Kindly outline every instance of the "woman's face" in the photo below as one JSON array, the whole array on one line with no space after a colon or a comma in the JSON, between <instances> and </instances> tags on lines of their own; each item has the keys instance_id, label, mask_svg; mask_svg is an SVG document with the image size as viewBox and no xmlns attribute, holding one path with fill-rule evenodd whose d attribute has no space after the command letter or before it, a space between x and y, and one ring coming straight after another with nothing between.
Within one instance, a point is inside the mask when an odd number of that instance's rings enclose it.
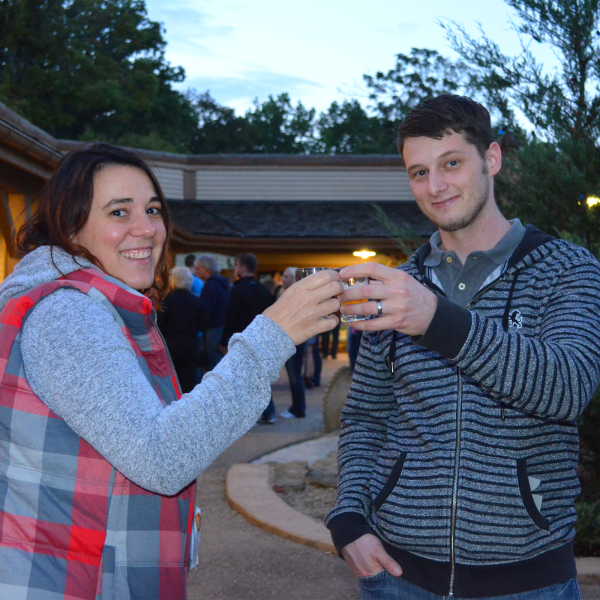
<instances>
[{"instance_id":1,"label":"woman's face","mask_svg":"<svg viewBox=\"0 0 600 600\"><path fill-rule=\"evenodd\" d=\"M94 176L94 190L91 210L86 224L74 237L74 241L85 248L102 263L106 272L137 290L149 288L154 282L156 268L162 253L166 237L166 231L162 215L162 206L152 182L145 172L135 167L111 165L103 168Z\"/></svg>"}]
</instances>

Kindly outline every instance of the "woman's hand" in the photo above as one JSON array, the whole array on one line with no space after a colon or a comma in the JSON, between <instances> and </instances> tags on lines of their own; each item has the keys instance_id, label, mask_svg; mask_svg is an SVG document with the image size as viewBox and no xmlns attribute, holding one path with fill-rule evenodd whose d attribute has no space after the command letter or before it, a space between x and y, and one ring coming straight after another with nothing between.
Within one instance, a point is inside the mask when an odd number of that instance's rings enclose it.
<instances>
[{"instance_id":1,"label":"woman's hand","mask_svg":"<svg viewBox=\"0 0 600 600\"><path fill-rule=\"evenodd\" d=\"M339 321L338 317L334 314L340 310L340 302L336 297L343 293L343 289L338 272L331 270L324 270L311 275L290 286L274 304L262 313L279 325L289 336L296 346L316 335L333 329Z\"/></svg>"}]
</instances>

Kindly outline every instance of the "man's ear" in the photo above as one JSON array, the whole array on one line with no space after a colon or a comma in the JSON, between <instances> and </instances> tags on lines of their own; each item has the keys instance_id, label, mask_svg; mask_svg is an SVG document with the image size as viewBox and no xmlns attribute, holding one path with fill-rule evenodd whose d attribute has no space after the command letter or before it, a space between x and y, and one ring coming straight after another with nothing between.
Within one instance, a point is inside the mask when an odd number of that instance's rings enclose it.
<instances>
[{"instance_id":1,"label":"man's ear","mask_svg":"<svg viewBox=\"0 0 600 600\"><path fill-rule=\"evenodd\" d=\"M500 170L502 165L502 152L500 147L497 142L492 142L489 147L486 153L486 158L488 165L489 170L489 174L492 176L496 175Z\"/></svg>"}]
</instances>

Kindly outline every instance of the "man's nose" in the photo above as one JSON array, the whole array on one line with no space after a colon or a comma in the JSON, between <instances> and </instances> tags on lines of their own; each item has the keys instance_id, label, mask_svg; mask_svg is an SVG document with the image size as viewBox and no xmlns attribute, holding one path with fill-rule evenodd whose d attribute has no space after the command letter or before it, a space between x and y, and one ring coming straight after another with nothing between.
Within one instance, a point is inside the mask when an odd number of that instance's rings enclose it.
<instances>
[{"instance_id":1,"label":"man's nose","mask_svg":"<svg viewBox=\"0 0 600 600\"><path fill-rule=\"evenodd\" d=\"M447 184L445 179L442 174L432 169L428 175L428 190L430 195L435 197L447 189Z\"/></svg>"}]
</instances>

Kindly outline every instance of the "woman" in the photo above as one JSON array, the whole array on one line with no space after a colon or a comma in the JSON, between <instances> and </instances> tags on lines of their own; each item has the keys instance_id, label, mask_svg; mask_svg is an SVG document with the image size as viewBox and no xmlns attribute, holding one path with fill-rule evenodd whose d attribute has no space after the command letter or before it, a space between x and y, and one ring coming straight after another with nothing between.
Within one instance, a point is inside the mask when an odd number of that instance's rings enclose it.
<instances>
[{"instance_id":1,"label":"woman","mask_svg":"<svg viewBox=\"0 0 600 600\"><path fill-rule=\"evenodd\" d=\"M193 284L193 275L187 267L176 267L171 270L171 283L172 289L163 301L162 306L157 318L157 324L163 336L177 375L182 393L191 392L197 383L198 349L198 331L206 332L210 326L208 308L201 299L190 291Z\"/></svg>"},{"instance_id":2,"label":"woman","mask_svg":"<svg viewBox=\"0 0 600 600\"><path fill-rule=\"evenodd\" d=\"M103 144L91 144L68 154L40 194L38 210L19 232L16 243L23 259L0 287L0 513L0 589L6 597L134 599L185 598L190 555L195 479L225 448L253 426L269 401L271 385L296 346L308 337L336 326L337 318L329 315L340 308L336 297L342 290L336 272L320 273L291 288L243 332L232 337L227 356L191 393L181 396L172 367L155 324L153 305L166 295L168 283L167 253L169 218L164 195L148 166L133 153Z\"/></svg>"}]
</instances>

